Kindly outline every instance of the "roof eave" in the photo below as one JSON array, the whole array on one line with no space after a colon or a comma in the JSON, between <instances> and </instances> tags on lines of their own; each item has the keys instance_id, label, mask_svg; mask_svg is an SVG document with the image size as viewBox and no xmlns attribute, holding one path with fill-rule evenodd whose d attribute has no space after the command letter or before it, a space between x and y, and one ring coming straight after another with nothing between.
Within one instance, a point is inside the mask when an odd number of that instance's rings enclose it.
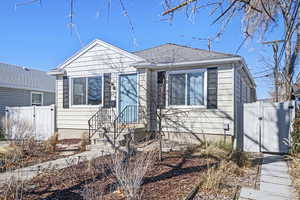
<instances>
[{"instance_id":1,"label":"roof eave","mask_svg":"<svg viewBox=\"0 0 300 200\"><path fill-rule=\"evenodd\" d=\"M254 87L256 87L256 84L253 77L252 78L252 74L250 72L250 70L249 70L245 61L244 58L241 57L241 63L243 64L243 68L244 68L250 80Z\"/></svg>"},{"instance_id":2,"label":"roof eave","mask_svg":"<svg viewBox=\"0 0 300 200\"><path fill-rule=\"evenodd\" d=\"M49 75L55 76L58 75L64 75L65 73L65 71L63 70L52 70L46 73Z\"/></svg>"},{"instance_id":3,"label":"roof eave","mask_svg":"<svg viewBox=\"0 0 300 200\"><path fill-rule=\"evenodd\" d=\"M185 62L171 63L159 63L155 64L151 63L138 63L134 64L134 67L138 69L146 68L147 69L166 69L171 68L173 69L179 67L187 67L199 65L210 65L224 63L240 62L243 59L240 57L229 57L231 58L212 59L208 60L194 61Z\"/></svg>"}]
</instances>

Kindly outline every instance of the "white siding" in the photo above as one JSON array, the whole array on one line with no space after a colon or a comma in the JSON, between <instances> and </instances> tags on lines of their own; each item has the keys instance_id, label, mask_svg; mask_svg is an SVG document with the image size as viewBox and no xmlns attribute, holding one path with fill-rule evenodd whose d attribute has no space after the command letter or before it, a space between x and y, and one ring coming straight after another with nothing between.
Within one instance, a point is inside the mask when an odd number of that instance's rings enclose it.
<instances>
[{"instance_id":1,"label":"white siding","mask_svg":"<svg viewBox=\"0 0 300 200\"><path fill-rule=\"evenodd\" d=\"M243 120L244 115L243 106L246 103L252 102L254 98L251 95L251 90L254 86L252 85L243 68L239 68L239 66L235 66L235 93L234 91L235 97L235 125L236 129L235 132L236 140L236 144L239 149L242 149L244 144L243 138L244 138L243 124L244 118Z\"/></svg>"},{"instance_id":2,"label":"white siding","mask_svg":"<svg viewBox=\"0 0 300 200\"><path fill-rule=\"evenodd\" d=\"M218 93L217 97L218 109L194 108L177 109L178 113L172 114L176 111L174 107L171 110L167 109L164 111L170 113L170 115L167 115L167 119L163 126L166 132L189 132L197 134L224 134L224 128L224 124L229 124L229 131L226 131L225 134L229 135L233 135L233 116L234 118L233 109L233 69L231 65L226 66L218 66Z\"/></svg>"},{"instance_id":3,"label":"white siding","mask_svg":"<svg viewBox=\"0 0 300 200\"><path fill-rule=\"evenodd\" d=\"M68 77L102 75L105 73L111 73L111 79L115 87L112 87L112 100L116 100L117 96L118 85L118 75L121 73L129 73L136 72L135 68L130 65L138 60L136 60L127 56L121 52L115 50L99 44L97 44L65 67L66 72ZM63 83L62 76L57 76L56 84L57 92L56 104L57 106L57 129L88 129L88 121L91 116L96 113L99 108L96 106L85 106L75 107L70 104L70 108L66 109L63 108ZM139 78L143 78L144 72L139 72Z\"/></svg>"}]
</instances>

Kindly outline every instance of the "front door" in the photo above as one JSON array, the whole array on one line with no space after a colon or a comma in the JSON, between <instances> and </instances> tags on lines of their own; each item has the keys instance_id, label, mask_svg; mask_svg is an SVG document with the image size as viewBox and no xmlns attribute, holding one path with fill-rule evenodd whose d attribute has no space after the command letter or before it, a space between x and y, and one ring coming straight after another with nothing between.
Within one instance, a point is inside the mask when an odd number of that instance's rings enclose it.
<instances>
[{"instance_id":1,"label":"front door","mask_svg":"<svg viewBox=\"0 0 300 200\"><path fill-rule=\"evenodd\" d=\"M119 76L119 114L122 113L121 120L125 122L136 122L137 120L137 112L138 114L137 105L137 74L124 74Z\"/></svg>"}]
</instances>

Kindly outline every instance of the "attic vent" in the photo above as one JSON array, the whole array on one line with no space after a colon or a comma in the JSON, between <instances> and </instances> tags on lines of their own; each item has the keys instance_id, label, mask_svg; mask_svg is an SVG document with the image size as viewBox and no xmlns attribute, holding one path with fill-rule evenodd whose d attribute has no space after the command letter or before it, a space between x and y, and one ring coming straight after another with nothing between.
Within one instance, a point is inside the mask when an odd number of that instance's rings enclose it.
<instances>
[{"instance_id":1,"label":"attic vent","mask_svg":"<svg viewBox=\"0 0 300 200\"><path fill-rule=\"evenodd\" d=\"M23 67L23 70L28 71L29 71L29 69L25 67Z\"/></svg>"}]
</instances>

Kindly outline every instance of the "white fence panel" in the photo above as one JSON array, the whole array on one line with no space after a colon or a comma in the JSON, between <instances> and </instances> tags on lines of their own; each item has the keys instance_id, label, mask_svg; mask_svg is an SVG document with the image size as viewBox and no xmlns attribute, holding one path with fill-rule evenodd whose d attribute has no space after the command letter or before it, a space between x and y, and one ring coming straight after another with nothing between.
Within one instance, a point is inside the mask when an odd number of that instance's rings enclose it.
<instances>
[{"instance_id":1,"label":"white fence panel","mask_svg":"<svg viewBox=\"0 0 300 200\"><path fill-rule=\"evenodd\" d=\"M292 123L294 119L295 115L295 102L291 101L280 103L259 102L247 104L244 104L244 150L248 152L266 152L283 153L287 153L289 149L290 133L292 130Z\"/></svg>"},{"instance_id":2,"label":"white fence panel","mask_svg":"<svg viewBox=\"0 0 300 200\"><path fill-rule=\"evenodd\" d=\"M6 107L6 122L7 132L11 139L18 139L24 130L28 134L33 135L36 139L43 140L48 139L54 133L55 129L55 109L54 104L50 106L39 106L17 107Z\"/></svg>"},{"instance_id":3,"label":"white fence panel","mask_svg":"<svg viewBox=\"0 0 300 200\"><path fill-rule=\"evenodd\" d=\"M252 103L244 104L244 125L243 130L244 128L244 151L249 152L259 152L260 150L259 145L260 141L259 128L259 120L258 120L260 116L259 111L259 106L260 106L259 102L255 102L257 103Z\"/></svg>"}]
</instances>

